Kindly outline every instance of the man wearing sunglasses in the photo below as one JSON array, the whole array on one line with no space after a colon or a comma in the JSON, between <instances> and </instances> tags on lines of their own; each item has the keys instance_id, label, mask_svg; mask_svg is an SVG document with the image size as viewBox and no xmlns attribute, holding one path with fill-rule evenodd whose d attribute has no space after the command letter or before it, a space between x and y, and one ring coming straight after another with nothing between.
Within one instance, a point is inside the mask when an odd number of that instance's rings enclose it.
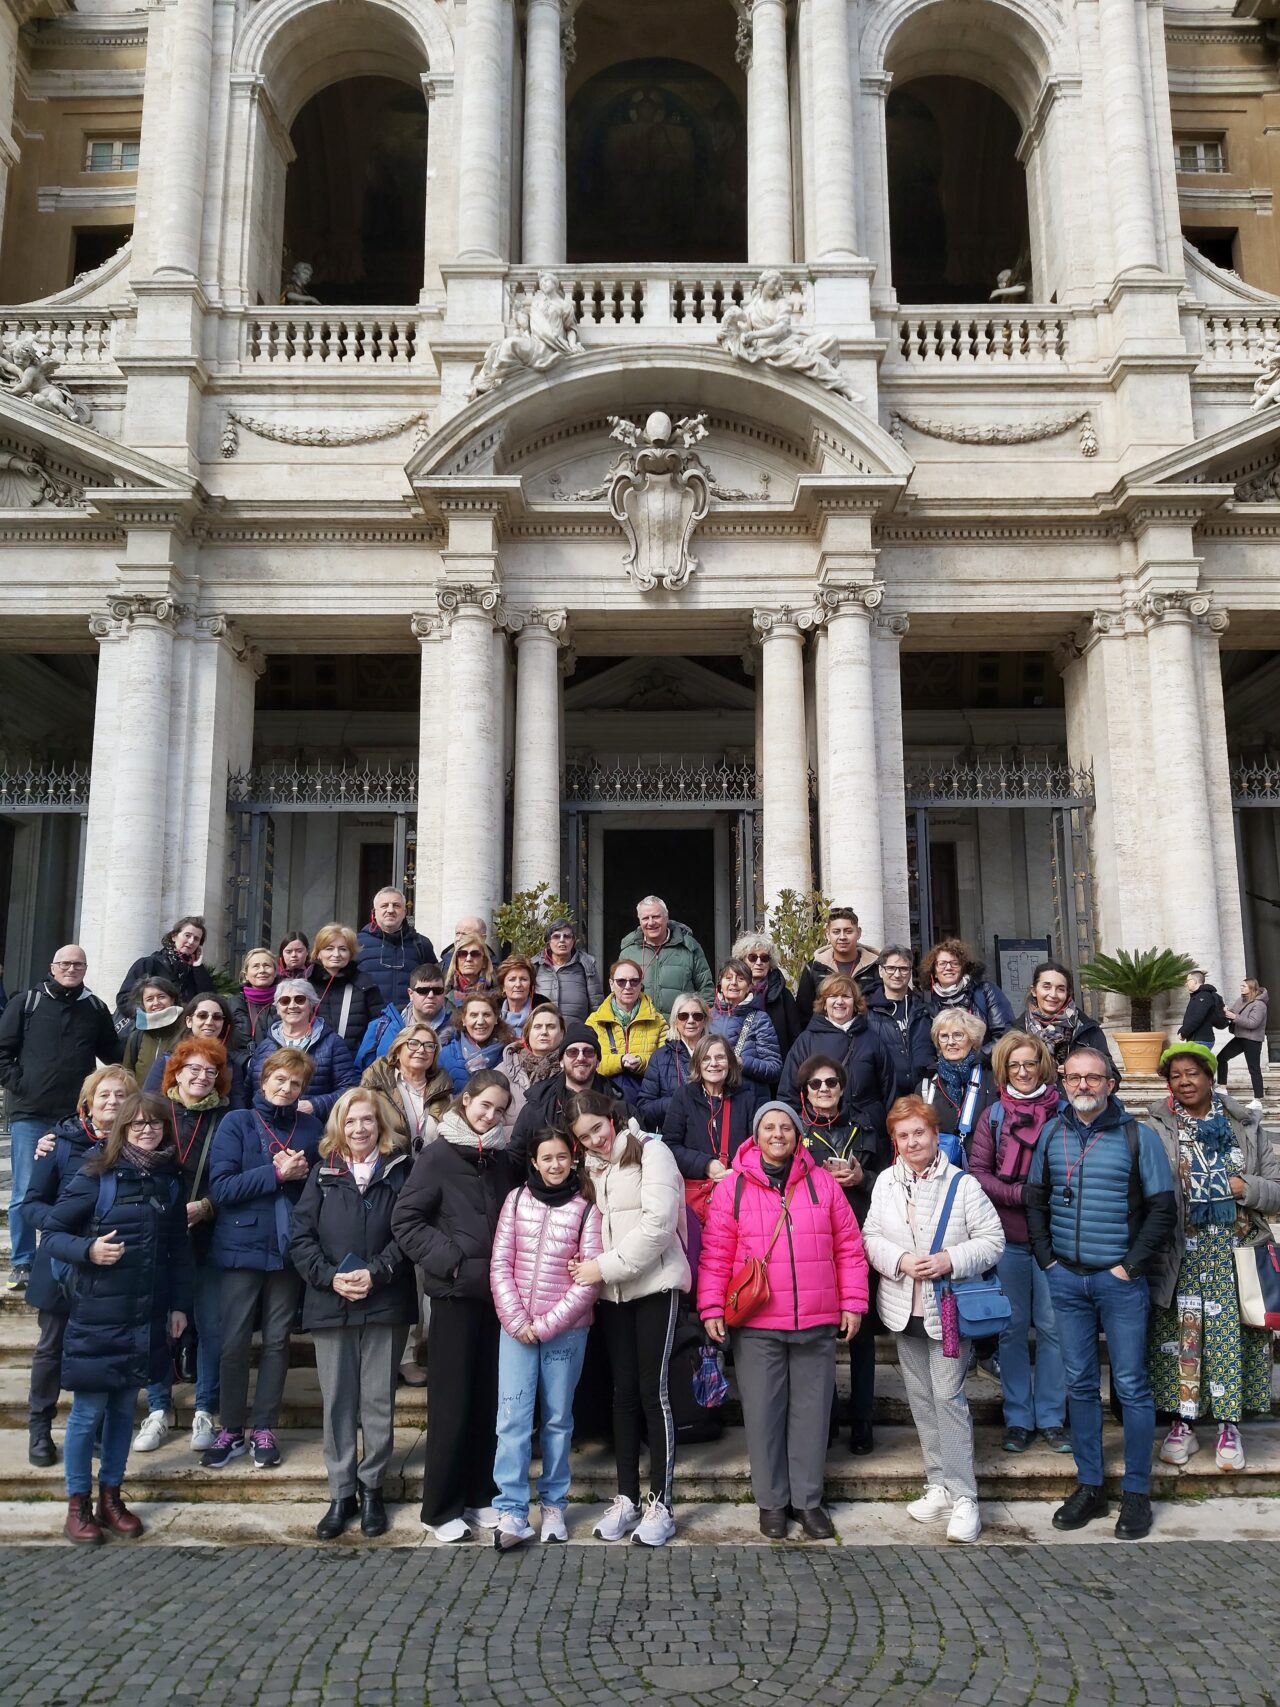
<instances>
[{"instance_id":1,"label":"man wearing sunglasses","mask_svg":"<svg viewBox=\"0 0 1280 1707\"><path fill-rule=\"evenodd\" d=\"M1081 1047L1067 1056L1060 1075L1067 1106L1045 1124L1036 1146L1024 1192L1029 1236L1035 1260L1047 1274L1067 1379L1071 1439L1079 1485L1053 1516L1054 1527L1072 1531L1106 1514L1098 1333L1105 1332L1113 1385L1123 1410L1125 1461L1120 1514L1114 1532L1118 1539L1140 1539L1151 1531L1150 1477L1156 1417L1145 1357L1150 1297L1147 1276L1173 1239L1178 1218L1174 1180L1161 1140L1151 1127L1132 1118L1117 1097L1110 1059L1096 1050Z\"/></svg>"},{"instance_id":2,"label":"man wearing sunglasses","mask_svg":"<svg viewBox=\"0 0 1280 1707\"><path fill-rule=\"evenodd\" d=\"M434 1030L442 1047L451 1035L454 1010L446 999L444 971L439 964L429 961L415 967L409 978L407 1003L401 1009L390 1005L367 1027L356 1053L355 1064L361 1072L376 1059L385 1054L402 1028L414 1024L427 1024Z\"/></svg>"}]
</instances>

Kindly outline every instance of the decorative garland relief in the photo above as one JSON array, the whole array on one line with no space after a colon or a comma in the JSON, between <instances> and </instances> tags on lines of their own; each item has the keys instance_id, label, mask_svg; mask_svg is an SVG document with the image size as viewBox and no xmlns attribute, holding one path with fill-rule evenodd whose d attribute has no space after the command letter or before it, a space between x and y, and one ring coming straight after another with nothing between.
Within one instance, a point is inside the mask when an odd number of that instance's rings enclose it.
<instances>
[{"instance_id":1,"label":"decorative garland relief","mask_svg":"<svg viewBox=\"0 0 1280 1707\"><path fill-rule=\"evenodd\" d=\"M902 428L904 424L923 435L954 443L1012 445L1035 442L1054 437L1078 426L1080 453L1087 458L1096 456L1099 448L1091 410L1020 423L993 423L971 424L950 422L913 415L898 409L890 415L890 434L898 443L905 444Z\"/></svg>"},{"instance_id":2,"label":"decorative garland relief","mask_svg":"<svg viewBox=\"0 0 1280 1707\"><path fill-rule=\"evenodd\" d=\"M350 427L322 427L294 426L228 410L221 439L221 454L224 459L235 458L240 447L239 428L270 441L296 446L335 448L374 442L397 436L412 427L416 428L414 449L420 448L429 435L429 411L419 411L403 416Z\"/></svg>"}]
</instances>

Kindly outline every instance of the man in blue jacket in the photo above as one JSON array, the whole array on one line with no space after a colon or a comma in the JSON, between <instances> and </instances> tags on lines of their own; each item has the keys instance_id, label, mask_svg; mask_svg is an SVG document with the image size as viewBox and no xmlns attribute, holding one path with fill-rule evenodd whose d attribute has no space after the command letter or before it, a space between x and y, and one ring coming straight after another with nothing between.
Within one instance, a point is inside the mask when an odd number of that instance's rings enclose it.
<instances>
[{"instance_id":1,"label":"man in blue jacket","mask_svg":"<svg viewBox=\"0 0 1280 1707\"><path fill-rule=\"evenodd\" d=\"M387 1002L402 1010L406 1004L411 970L423 963L435 962L436 956L430 940L416 931L408 921L406 897L399 889L389 887L378 891L373 900L370 922L358 934L357 967L373 979Z\"/></svg>"},{"instance_id":2,"label":"man in blue jacket","mask_svg":"<svg viewBox=\"0 0 1280 1707\"><path fill-rule=\"evenodd\" d=\"M1032 1161L1025 1194L1029 1234L1035 1259L1048 1278L1067 1378L1072 1445L1079 1485L1052 1517L1055 1528L1076 1530L1109 1510L1104 1484L1098 1331L1106 1334L1113 1383L1123 1409L1125 1457L1121 1510L1114 1532L1119 1539L1141 1539L1153 1525L1149 1491L1156 1413L1145 1362L1150 1293L1146 1276L1173 1237L1176 1224L1175 1183L1162 1145L1154 1129L1133 1119L1116 1096L1110 1060L1094 1049L1080 1048L1066 1058L1060 1080L1069 1106L1045 1124Z\"/></svg>"}]
</instances>

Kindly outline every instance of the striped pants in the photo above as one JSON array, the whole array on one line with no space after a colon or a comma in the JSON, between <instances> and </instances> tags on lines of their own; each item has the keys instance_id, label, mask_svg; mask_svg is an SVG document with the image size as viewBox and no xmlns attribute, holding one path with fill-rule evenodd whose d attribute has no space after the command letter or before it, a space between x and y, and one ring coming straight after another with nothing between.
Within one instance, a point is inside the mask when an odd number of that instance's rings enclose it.
<instances>
[{"instance_id":1,"label":"striped pants","mask_svg":"<svg viewBox=\"0 0 1280 1707\"><path fill-rule=\"evenodd\" d=\"M898 1357L911 1413L919 1436L925 1467L927 1485L943 1487L953 1500L965 1497L977 1501L972 1422L964 1386L969 1360L970 1342L961 1340L959 1358L944 1358L941 1342L902 1334L898 1336Z\"/></svg>"}]
</instances>

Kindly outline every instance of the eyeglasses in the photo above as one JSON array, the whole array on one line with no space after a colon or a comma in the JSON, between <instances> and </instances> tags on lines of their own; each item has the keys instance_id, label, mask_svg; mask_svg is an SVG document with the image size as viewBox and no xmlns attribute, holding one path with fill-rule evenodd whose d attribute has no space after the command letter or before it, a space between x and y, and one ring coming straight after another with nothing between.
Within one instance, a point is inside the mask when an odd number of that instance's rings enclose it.
<instances>
[{"instance_id":1,"label":"eyeglasses","mask_svg":"<svg viewBox=\"0 0 1280 1707\"><path fill-rule=\"evenodd\" d=\"M87 969L87 961L56 960L51 963L54 969L63 970L83 970Z\"/></svg>"},{"instance_id":2,"label":"eyeglasses","mask_svg":"<svg viewBox=\"0 0 1280 1707\"><path fill-rule=\"evenodd\" d=\"M430 995L444 995L444 986L440 984L411 987L411 994Z\"/></svg>"},{"instance_id":3,"label":"eyeglasses","mask_svg":"<svg viewBox=\"0 0 1280 1707\"><path fill-rule=\"evenodd\" d=\"M403 1047L407 1051L415 1054L432 1052L436 1046L422 1039L408 1040Z\"/></svg>"},{"instance_id":4,"label":"eyeglasses","mask_svg":"<svg viewBox=\"0 0 1280 1707\"><path fill-rule=\"evenodd\" d=\"M309 998L298 995L276 997L276 1007L289 1006L311 1006Z\"/></svg>"},{"instance_id":5,"label":"eyeglasses","mask_svg":"<svg viewBox=\"0 0 1280 1707\"><path fill-rule=\"evenodd\" d=\"M900 963L887 963L881 966L881 971L898 975L909 975L911 970L908 965Z\"/></svg>"},{"instance_id":6,"label":"eyeglasses","mask_svg":"<svg viewBox=\"0 0 1280 1707\"><path fill-rule=\"evenodd\" d=\"M457 959L463 959L483 958L483 950L471 948L472 949L462 949L457 951Z\"/></svg>"},{"instance_id":7,"label":"eyeglasses","mask_svg":"<svg viewBox=\"0 0 1280 1707\"><path fill-rule=\"evenodd\" d=\"M157 1119L146 1117L140 1117L130 1122L130 1130L140 1131L160 1128L162 1123Z\"/></svg>"},{"instance_id":8,"label":"eyeglasses","mask_svg":"<svg viewBox=\"0 0 1280 1707\"><path fill-rule=\"evenodd\" d=\"M676 1015L677 1023L691 1023L696 1021L700 1022L704 1020L706 1016L699 1010L689 1012L679 1013Z\"/></svg>"},{"instance_id":9,"label":"eyeglasses","mask_svg":"<svg viewBox=\"0 0 1280 1707\"><path fill-rule=\"evenodd\" d=\"M212 1066L194 1063L187 1063L183 1069L189 1076L204 1078L212 1078L216 1077L218 1069Z\"/></svg>"},{"instance_id":10,"label":"eyeglasses","mask_svg":"<svg viewBox=\"0 0 1280 1707\"><path fill-rule=\"evenodd\" d=\"M630 987L637 986L642 983L642 979L638 977L629 977L615 976L613 982L620 987Z\"/></svg>"},{"instance_id":11,"label":"eyeglasses","mask_svg":"<svg viewBox=\"0 0 1280 1707\"><path fill-rule=\"evenodd\" d=\"M744 956L745 960L751 963L768 963L772 957L770 953L766 951L757 951L753 952L749 951Z\"/></svg>"},{"instance_id":12,"label":"eyeglasses","mask_svg":"<svg viewBox=\"0 0 1280 1707\"><path fill-rule=\"evenodd\" d=\"M838 1078L833 1076L826 1076L818 1078L812 1078L807 1081L807 1088L811 1090L827 1090L840 1088L840 1082Z\"/></svg>"},{"instance_id":13,"label":"eyeglasses","mask_svg":"<svg viewBox=\"0 0 1280 1707\"><path fill-rule=\"evenodd\" d=\"M564 1059L595 1059L598 1051L584 1044L579 1046L571 1046L562 1052Z\"/></svg>"},{"instance_id":14,"label":"eyeglasses","mask_svg":"<svg viewBox=\"0 0 1280 1707\"><path fill-rule=\"evenodd\" d=\"M1064 1074L1062 1080L1063 1086L1080 1088L1089 1087L1100 1087L1108 1082L1108 1074Z\"/></svg>"},{"instance_id":15,"label":"eyeglasses","mask_svg":"<svg viewBox=\"0 0 1280 1707\"><path fill-rule=\"evenodd\" d=\"M1038 1071L1038 1064L1035 1060L1027 1061L1010 1060L1007 1069L1008 1073L1034 1073Z\"/></svg>"}]
</instances>

